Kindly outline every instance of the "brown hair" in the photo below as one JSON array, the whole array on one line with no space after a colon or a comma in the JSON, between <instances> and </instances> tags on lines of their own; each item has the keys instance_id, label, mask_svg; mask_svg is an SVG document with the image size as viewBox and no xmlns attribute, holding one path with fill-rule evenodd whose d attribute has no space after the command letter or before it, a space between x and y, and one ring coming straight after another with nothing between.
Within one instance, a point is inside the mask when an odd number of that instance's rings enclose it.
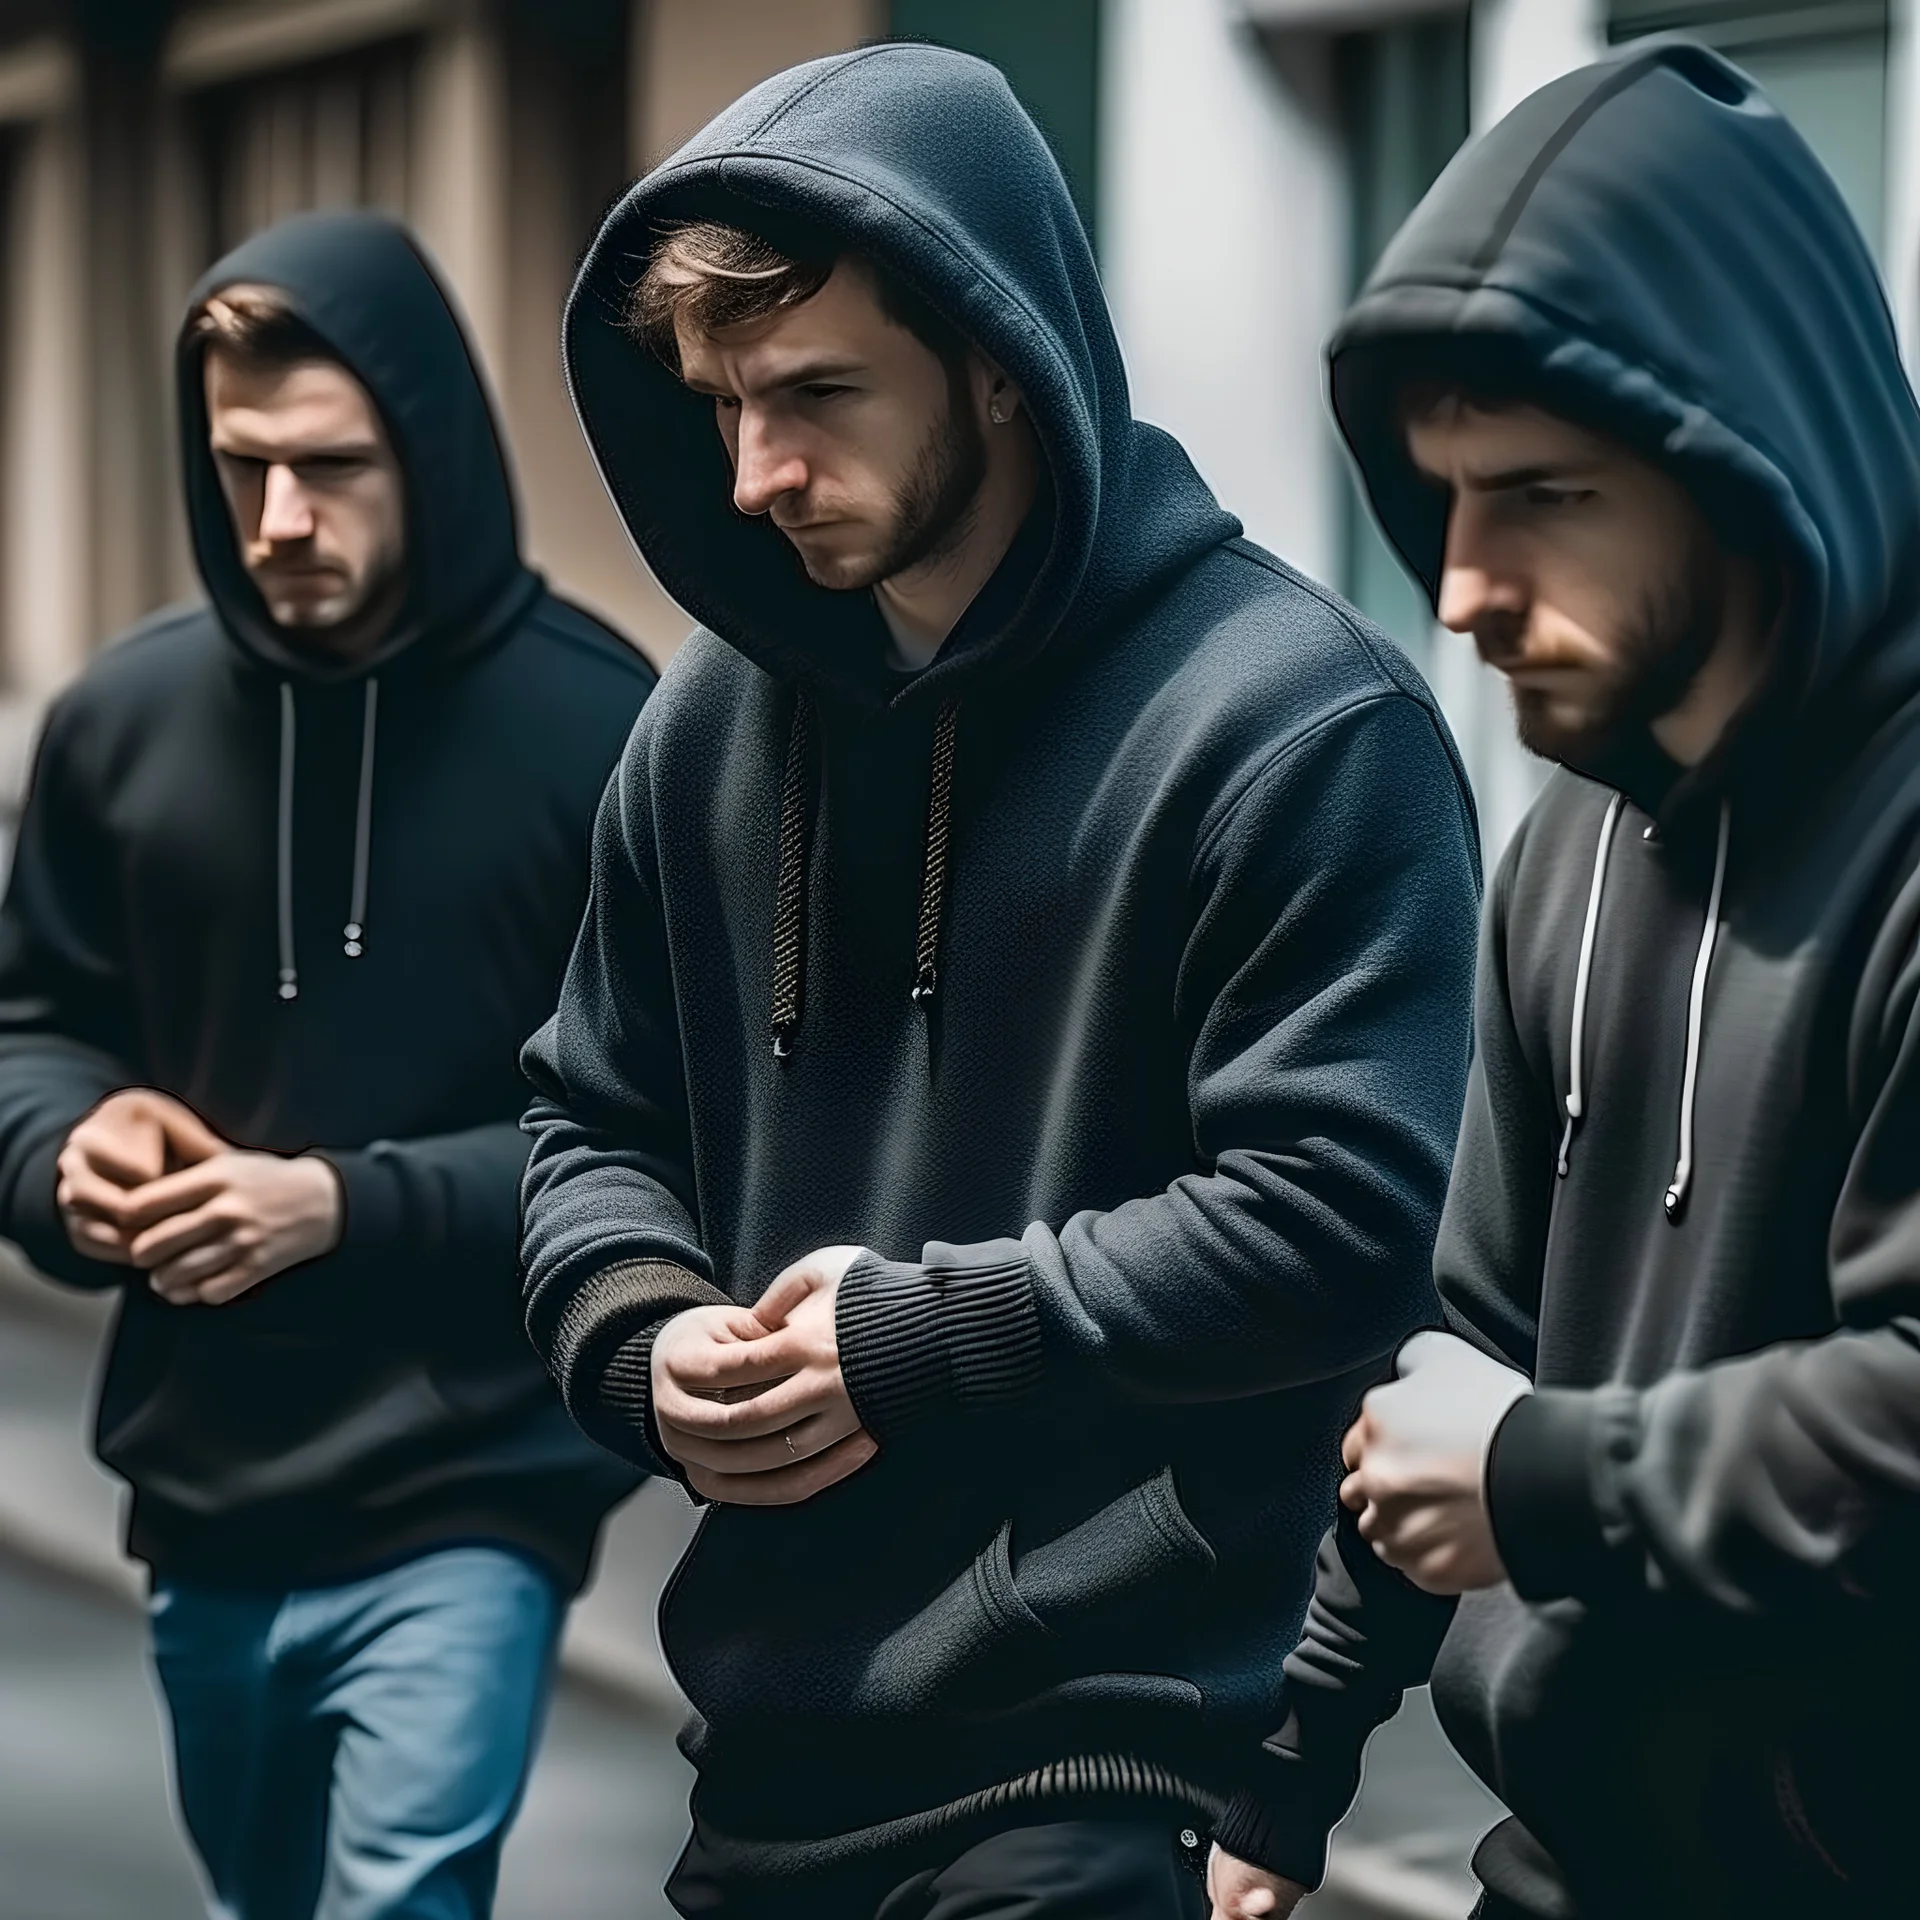
<instances>
[{"instance_id":1,"label":"brown hair","mask_svg":"<svg viewBox=\"0 0 1920 1920\"><path fill-rule=\"evenodd\" d=\"M832 254L790 254L755 233L719 222L703 221L674 226L664 233L629 301L628 329L667 366L679 372L678 323L707 334L769 318L815 296L840 262ZM938 356L951 373L964 362L968 346L963 336L925 301L869 259L850 254L866 274L887 317L910 331Z\"/></svg>"},{"instance_id":2,"label":"brown hair","mask_svg":"<svg viewBox=\"0 0 1920 1920\"><path fill-rule=\"evenodd\" d=\"M274 370L313 360L339 361L338 352L297 313L284 293L271 286L243 284L225 287L203 299L187 317L182 339L205 350L217 350L232 360L254 370Z\"/></svg>"}]
</instances>

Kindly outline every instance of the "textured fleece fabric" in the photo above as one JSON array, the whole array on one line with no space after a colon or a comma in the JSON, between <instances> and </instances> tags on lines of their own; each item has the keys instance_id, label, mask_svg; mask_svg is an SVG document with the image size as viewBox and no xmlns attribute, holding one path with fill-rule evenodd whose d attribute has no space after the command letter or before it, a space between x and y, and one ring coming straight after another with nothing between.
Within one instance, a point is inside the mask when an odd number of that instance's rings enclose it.
<instances>
[{"instance_id":1,"label":"textured fleece fabric","mask_svg":"<svg viewBox=\"0 0 1920 1920\"><path fill-rule=\"evenodd\" d=\"M123 1295L97 1419L100 1456L133 1484L131 1549L176 1578L307 1585L449 1538L491 1538L537 1551L570 1584L582 1577L602 1513L635 1476L578 1435L523 1336L517 1305L517 1190L525 1160L517 1047L550 1011L583 903L592 811L653 677L643 660L605 628L551 596L519 560L506 459L458 322L424 261L400 229L371 216L320 216L279 225L220 262L194 295L244 281L277 286L373 393L406 474L409 595L373 665L330 674L284 641L243 569L209 452L199 354L183 350L179 385L190 527L211 606L161 614L106 651L53 709L39 751L0 924L0 1227L49 1275ZM345 1188L345 1234L339 1249L221 1308L171 1308L119 1268L77 1256L55 1215L55 1159L71 1126L102 1097L132 1084L170 1092L241 1147L325 1153Z\"/></svg>"},{"instance_id":2,"label":"textured fleece fabric","mask_svg":"<svg viewBox=\"0 0 1920 1920\"><path fill-rule=\"evenodd\" d=\"M1497 1436L1491 1514L1512 1582L1449 1607L1387 1576L1346 1526L1328 1538L1307 1638L1290 1664L1289 1723L1224 1838L1303 1879L1318 1879L1327 1830L1351 1798L1364 1736L1430 1668L1442 1724L1517 1818L1482 1847L1480 1874L1508 1911L1547 1916L1894 1913L1910 1905L1920 1504L1920 425L1872 259L1830 179L1761 92L1715 55L1671 45L1605 62L1549 85L1454 163L1390 249L1333 343L1334 396L1389 536L1432 584L1443 521L1389 428L1399 380L1461 367L1600 425L1680 475L1713 515L1787 570L1790 616L1772 685L1711 760L1683 778L1645 738L1615 754L1607 783L1559 772L1516 837L1493 886L1478 978L1476 1060L1436 1264L1448 1324L1539 1381ZM1723 811L1729 834L1723 899L1700 1011L1690 1191L1671 1215L1664 1201L1680 1160L1691 989L1702 948ZM1566 1143L1574 996L1603 820L1618 794L1584 1021L1584 1112Z\"/></svg>"},{"instance_id":3,"label":"textured fleece fabric","mask_svg":"<svg viewBox=\"0 0 1920 1920\"><path fill-rule=\"evenodd\" d=\"M694 1303L754 1300L788 1261L834 1242L869 1248L840 1291L841 1361L879 1459L818 1499L783 1510L713 1509L663 1602L664 1646L691 1702L703 1832L739 1838L743 1871L768 1876L893 1843L917 1822L1020 1817L1014 1798L1116 1794L1216 1805L1273 1703L1331 1498L1337 1435L1361 1380L1430 1302L1429 1252L1465 1082L1478 844L1467 789L1432 700L1400 655L1342 604L1239 536L1171 439L1135 421L1088 244L1046 145L993 68L950 52L898 44L797 68L749 94L629 195L586 260L564 331L573 392L615 499L661 581L702 619L643 715L598 822L590 908L556 1016L526 1054L539 1093L526 1195L528 1322L585 1427L638 1464L667 1471L648 1428L648 1349L664 1319ZM802 221L883 262L1006 367L1027 399L1049 477L1046 498L928 671L898 675L872 597L814 588L776 528L737 516L713 411L625 333L621 301L659 225L700 211L785 231ZM814 716L789 789L806 803L801 1010L783 1061L769 1045L783 784L800 696ZM936 992L914 1000L936 714L959 702Z\"/></svg>"}]
</instances>

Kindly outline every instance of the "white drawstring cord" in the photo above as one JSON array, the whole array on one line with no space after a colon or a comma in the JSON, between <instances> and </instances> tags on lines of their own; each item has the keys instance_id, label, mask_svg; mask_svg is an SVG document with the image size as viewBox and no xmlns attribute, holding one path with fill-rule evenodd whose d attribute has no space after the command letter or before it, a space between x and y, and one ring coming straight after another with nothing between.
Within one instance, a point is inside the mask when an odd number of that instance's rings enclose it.
<instances>
[{"instance_id":1,"label":"white drawstring cord","mask_svg":"<svg viewBox=\"0 0 1920 1920\"><path fill-rule=\"evenodd\" d=\"M1721 808L1714 870L1707 911L1690 990L1684 1077L1679 1119L1679 1153L1672 1182L1663 1200L1668 1221L1676 1221L1689 1191L1694 1168L1694 1118L1705 992L1719 927L1730 838L1730 808L1724 801Z\"/></svg>"},{"instance_id":2,"label":"white drawstring cord","mask_svg":"<svg viewBox=\"0 0 1920 1920\"><path fill-rule=\"evenodd\" d=\"M284 1002L298 998L298 974L294 938L292 856L297 726L294 690L290 682L282 681L280 688L280 741L277 828L277 903L279 958L279 996Z\"/></svg>"},{"instance_id":3,"label":"white drawstring cord","mask_svg":"<svg viewBox=\"0 0 1920 1920\"><path fill-rule=\"evenodd\" d=\"M1623 795L1615 793L1605 813L1597 842L1577 971L1570 1039L1570 1088L1565 1100L1566 1120L1556 1169L1563 1179L1569 1172L1570 1151L1575 1129L1584 1112L1584 1055L1585 1021L1597 927L1612 838L1623 806Z\"/></svg>"},{"instance_id":4,"label":"white drawstring cord","mask_svg":"<svg viewBox=\"0 0 1920 1920\"><path fill-rule=\"evenodd\" d=\"M363 953L369 882L373 787L377 731L378 677L369 677L365 687L361 757L357 805L349 919L344 928L344 952L348 958L358 958Z\"/></svg>"}]
</instances>

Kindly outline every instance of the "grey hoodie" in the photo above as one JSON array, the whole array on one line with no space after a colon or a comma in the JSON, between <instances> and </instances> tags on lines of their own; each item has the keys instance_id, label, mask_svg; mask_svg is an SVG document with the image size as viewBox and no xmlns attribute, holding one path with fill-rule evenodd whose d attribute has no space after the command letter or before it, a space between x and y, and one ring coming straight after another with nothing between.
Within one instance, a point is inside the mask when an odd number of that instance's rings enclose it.
<instances>
[{"instance_id":1,"label":"grey hoodie","mask_svg":"<svg viewBox=\"0 0 1920 1920\"><path fill-rule=\"evenodd\" d=\"M1477 993L1477 1054L1435 1267L1449 1326L1539 1382L1499 1431L1490 1477L1492 1522L1512 1581L1450 1607L1387 1575L1345 1523L1326 1540L1307 1636L1289 1664L1287 1725L1265 1748L1266 1776L1221 1831L1232 1849L1317 1881L1327 1832L1351 1798L1364 1737L1428 1671L1449 1737L1518 1817L1484 1844L1477 1864L1502 1913L1691 1915L1893 1911L1919 1772L1911 1752L1920 1681L1911 1623L1920 1588L1920 511L1920 426L1873 261L1830 179L1753 83L1712 54L1672 43L1587 68L1547 87L1456 160L1389 250L1332 344L1333 398L1388 536L1432 588L1439 573L1445 501L1413 475L1392 416L1406 377L1495 377L1622 439L1679 475L1720 526L1781 559L1790 620L1772 683L1710 760L1684 777L1644 738L1592 774L1557 774L1507 852L1489 898Z\"/></svg>"}]
</instances>

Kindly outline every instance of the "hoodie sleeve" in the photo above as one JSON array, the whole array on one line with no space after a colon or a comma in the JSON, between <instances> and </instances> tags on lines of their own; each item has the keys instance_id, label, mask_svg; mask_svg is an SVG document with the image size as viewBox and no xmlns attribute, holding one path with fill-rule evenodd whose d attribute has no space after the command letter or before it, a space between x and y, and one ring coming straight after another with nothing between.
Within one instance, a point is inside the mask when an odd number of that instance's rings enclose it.
<instances>
[{"instance_id":1,"label":"hoodie sleeve","mask_svg":"<svg viewBox=\"0 0 1920 1920\"><path fill-rule=\"evenodd\" d=\"M644 760L648 730L644 717L599 810L594 833L588 906L555 1014L524 1050L523 1064L537 1095L523 1125L534 1140L523 1189L523 1277L528 1330L578 1425L602 1446L650 1472L685 1478L659 1444L650 1409L651 1346L665 1320L693 1306L728 1303L713 1281L696 1227L691 1136L674 992L659 896Z\"/></svg>"},{"instance_id":2,"label":"hoodie sleeve","mask_svg":"<svg viewBox=\"0 0 1920 1920\"><path fill-rule=\"evenodd\" d=\"M1841 1325L1826 1337L1786 1342L1639 1387L1546 1388L1518 1405L1499 1428L1490 1473L1490 1505L1496 1536L1518 1593L1535 1602L1576 1595L1592 1604L1649 1593L1732 1614L1806 1622L1877 1601L1907 1605L1920 1564L1920 876L1912 877L1882 928L1861 978L1848 1035L1848 1069L1859 1127L1830 1227L1826 1280Z\"/></svg>"},{"instance_id":3,"label":"hoodie sleeve","mask_svg":"<svg viewBox=\"0 0 1920 1920\"><path fill-rule=\"evenodd\" d=\"M57 1158L72 1127L106 1095L140 1081L126 1060L127 984L109 893L116 867L87 773L72 698L55 704L37 749L4 902L0 902L0 1228L42 1271L74 1284L101 1288L118 1284L127 1270L79 1256L66 1237L55 1204Z\"/></svg>"},{"instance_id":4,"label":"hoodie sleeve","mask_svg":"<svg viewBox=\"0 0 1920 1920\"><path fill-rule=\"evenodd\" d=\"M1283 1726L1253 1755L1216 1837L1224 1850L1312 1888L1324 1877L1329 1836L1358 1793L1365 1743L1397 1710L1406 1689L1426 1683L1457 1603L1425 1594L1380 1561L1358 1533L1356 1518L1343 1509L1322 1544L1302 1640L1283 1668ZM1455 1163L1433 1264L1448 1328L1508 1364L1532 1372L1537 1334L1538 1280L1545 1252L1554 1135L1552 1103L1524 1059L1511 1011L1505 957L1507 908L1527 829L1523 822L1490 889L1475 990L1476 1044Z\"/></svg>"},{"instance_id":5,"label":"hoodie sleeve","mask_svg":"<svg viewBox=\"0 0 1920 1920\"><path fill-rule=\"evenodd\" d=\"M1173 1018L1191 1035L1188 1083L1196 1168L1163 1191L980 1246L929 1245L918 1265L863 1258L842 1281L838 1317L842 1366L861 1419L881 1441L929 1415L1065 1387L1119 1404L1247 1397L1347 1373L1388 1352L1431 1308L1431 1253L1466 1079L1478 854L1458 775L1432 719L1417 701L1393 692L1352 704L1248 773L1219 808L1198 849L1192 876L1194 912Z\"/></svg>"}]
</instances>

